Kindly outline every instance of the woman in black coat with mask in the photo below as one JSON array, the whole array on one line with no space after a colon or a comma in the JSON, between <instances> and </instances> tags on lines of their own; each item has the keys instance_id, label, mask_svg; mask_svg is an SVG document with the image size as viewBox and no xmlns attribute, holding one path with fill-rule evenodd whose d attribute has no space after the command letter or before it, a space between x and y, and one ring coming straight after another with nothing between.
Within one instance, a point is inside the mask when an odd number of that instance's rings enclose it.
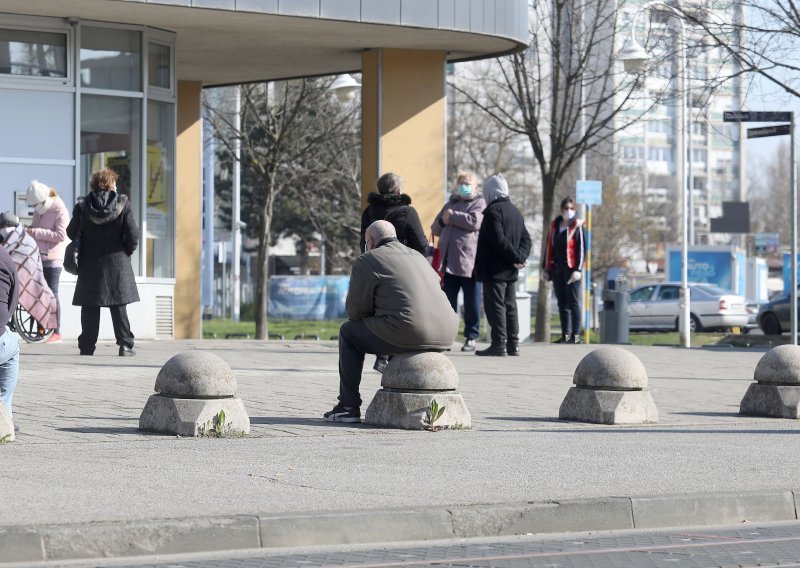
<instances>
[{"instance_id":1,"label":"woman in black coat with mask","mask_svg":"<svg viewBox=\"0 0 800 568\"><path fill-rule=\"evenodd\" d=\"M87 197L79 199L66 233L73 240L80 239L79 267L73 305L81 306L81 333L78 339L80 355L93 355L99 331L100 307L109 307L120 356L134 356L134 336L131 331L126 308L127 304L140 301L130 258L138 246L140 234L129 199L116 191L117 173L107 168L93 173L90 184L91 191Z\"/></svg>"}]
</instances>

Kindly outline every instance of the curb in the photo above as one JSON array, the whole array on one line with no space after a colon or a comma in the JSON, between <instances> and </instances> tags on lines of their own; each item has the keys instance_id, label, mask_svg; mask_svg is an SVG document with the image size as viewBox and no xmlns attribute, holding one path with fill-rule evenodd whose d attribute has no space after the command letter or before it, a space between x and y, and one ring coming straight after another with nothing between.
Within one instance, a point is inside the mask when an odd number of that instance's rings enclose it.
<instances>
[{"instance_id":1,"label":"curb","mask_svg":"<svg viewBox=\"0 0 800 568\"><path fill-rule=\"evenodd\" d=\"M797 491L774 490L566 500L562 501L396 509L230 516L0 527L0 563L206 552L242 549L357 544L533 534L737 524L748 521L759 522L789 521L798 519Z\"/></svg>"}]
</instances>

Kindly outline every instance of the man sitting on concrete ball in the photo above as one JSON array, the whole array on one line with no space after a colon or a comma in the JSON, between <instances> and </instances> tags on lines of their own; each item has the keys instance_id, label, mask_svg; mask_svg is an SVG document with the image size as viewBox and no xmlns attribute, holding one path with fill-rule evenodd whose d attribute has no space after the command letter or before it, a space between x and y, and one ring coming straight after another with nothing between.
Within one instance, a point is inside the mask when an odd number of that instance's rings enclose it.
<instances>
[{"instance_id":1,"label":"man sitting on concrete ball","mask_svg":"<svg viewBox=\"0 0 800 568\"><path fill-rule=\"evenodd\" d=\"M339 403L323 417L328 421L356 423L361 421L359 386L366 353L394 355L414 351L442 351L450 348L458 331L459 319L441 288L438 274L433 270L424 256L399 242L393 224L380 219L369 226L365 235L367 251L358 258L353 265L346 305L349 320L341 326L339 334L339 364L340 386Z\"/></svg>"}]
</instances>

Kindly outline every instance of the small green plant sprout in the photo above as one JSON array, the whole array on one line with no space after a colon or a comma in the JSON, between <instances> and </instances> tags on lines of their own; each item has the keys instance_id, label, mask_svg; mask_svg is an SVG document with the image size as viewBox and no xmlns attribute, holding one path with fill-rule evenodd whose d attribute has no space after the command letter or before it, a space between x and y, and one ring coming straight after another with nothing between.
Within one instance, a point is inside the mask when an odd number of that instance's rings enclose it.
<instances>
[{"instance_id":1,"label":"small green plant sprout","mask_svg":"<svg viewBox=\"0 0 800 568\"><path fill-rule=\"evenodd\" d=\"M436 431L442 428L435 425L435 422L441 418L446 408L446 406L439 407L439 402L435 399L433 399L426 410L426 415L423 421L426 430L432 431Z\"/></svg>"},{"instance_id":2,"label":"small green plant sprout","mask_svg":"<svg viewBox=\"0 0 800 568\"><path fill-rule=\"evenodd\" d=\"M242 431L233 429L230 424L225 424L225 418L226 416L224 410L220 410L215 416L204 425L199 428L198 433L199 437L212 437L216 438L229 437L243 437L247 435Z\"/></svg>"},{"instance_id":3,"label":"small green plant sprout","mask_svg":"<svg viewBox=\"0 0 800 568\"><path fill-rule=\"evenodd\" d=\"M11 439L11 435L10 434L7 434L0 436L0 445L8 443L10 443Z\"/></svg>"}]
</instances>

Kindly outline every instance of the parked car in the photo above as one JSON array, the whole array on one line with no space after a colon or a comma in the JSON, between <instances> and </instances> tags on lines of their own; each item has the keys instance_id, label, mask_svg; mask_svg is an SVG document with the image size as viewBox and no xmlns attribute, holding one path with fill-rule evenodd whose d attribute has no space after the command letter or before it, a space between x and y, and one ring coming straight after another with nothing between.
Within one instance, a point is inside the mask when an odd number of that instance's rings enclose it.
<instances>
[{"instance_id":1,"label":"parked car","mask_svg":"<svg viewBox=\"0 0 800 568\"><path fill-rule=\"evenodd\" d=\"M745 298L715 285L702 283L689 283L690 297L690 331L718 330L746 326L748 319ZM680 282L665 282L664 283L641 286L630 291L628 309L629 319L629 329L647 330L651 329L678 330Z\"/></svg>"},{"instance_id":2,"label":"parked car","mask_svg":"<svg viewBox=\"0 0 800 568\"><path fill-rule=\"evenodd\" d=\"M785 331L789 331L791 327L791 299L790 294L786 293L778 296L769 302L762 304L757 315L758 327L767 335L779 335Z\"/></svg>"}]
</instances>

